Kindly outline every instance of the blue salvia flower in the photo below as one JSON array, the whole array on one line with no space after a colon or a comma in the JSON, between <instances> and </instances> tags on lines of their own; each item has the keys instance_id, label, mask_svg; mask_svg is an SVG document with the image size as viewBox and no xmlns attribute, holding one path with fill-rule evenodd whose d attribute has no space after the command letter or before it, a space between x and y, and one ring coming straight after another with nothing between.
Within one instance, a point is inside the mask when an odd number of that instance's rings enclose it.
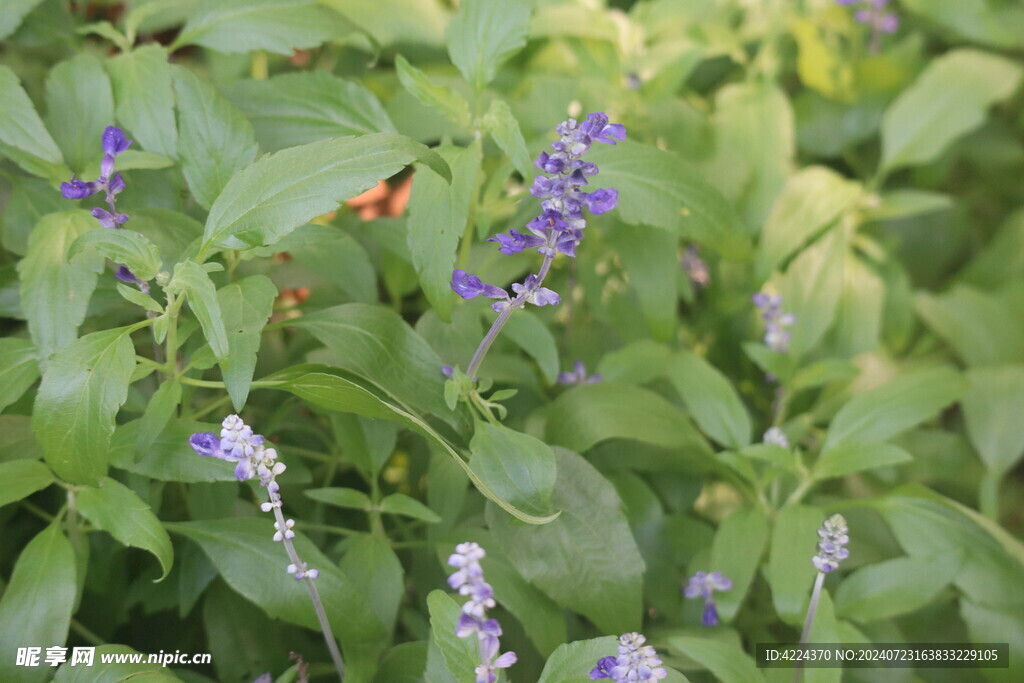
<instances>
[{"instance_id":1,"label":"blue salvia flower","mask_svg":"<svg viewBox=\"0 0 1024 683\"><path fill-rule=\"evenodd\" d=\"M590 384L598 382L602 380L602 375L598 373L588 376L585 365L580 359L574 362L573 371L561 372L557 378L557 383L563 385L573 385Z\"/></svg>"},{"instance_id":2,"label":"blue salvia flower","mask_svg":"<svg viewBox=\"0 0 1024 683\"><path fill-rule=\"evenodd\" d=\"M760 292L752 296L752 301L759 310L765 323L765 329L764 342L767 347L779 353L785 353L788 349L792 334L786 328L790 327L795 321L793 314L785 313L781 310L782 297L778 295L771 295Z\"/></svg>"},{"instance_id":3,"label":"blue salvia flower","mask_svg":"<svg viewBox=\"0 0 1024 683\"><path fill-rule=\"evenodd\" d=\"M849 542L848 529L845 518L840 514L834 514L825 521L818 531L819 538L818 547L819 552L811 559L814 565L821 573L829 573L838 568L840 562L849 556L849 552L845 545Z\"/></svg>"},{"instance_id":4,"label":"blue salvia flower","mask_svg":"<svg viewBox=\"0 0 1024 683\"><path fill-rule=\"evenodd\" d=\"M541 286L551 260L558 252L574 258L586 224L584 210L597 215L611 210L617 205L618 193L612 187L588 193L581 189L599 171L597 165L580 158L597 142L613 145L626 138L625 126L611 123L604 113L591 113L581 124L571 117L555 128L561 138L552 144L553 153L543 152L534 164L547 174L536 177L529 192L541 200L542 212L525 226L529 233L513 229L488 239L499 244L499 252L512 255L535 247L546 259L540 273L529 275L523 283L511 285L515 298L493 285L485 285L474 275L458 269L453 273L452 289L463 298L473 298L480 295L504 300L493 303L492 308L498 313L530 303L540 306L560 303L558 294Z\"/></svg>"},{"instance_id":5,"label":"blue salvia flower","mask_svg":"<svg viewBox=\"0 0 1024 683\"><path fill-rule=\"evenodd\" d=\"M855 21L871 28L871 41L870 46L872 51L876 51L880 48L881 35L886 34L894 34L899 28L899 16L894 12L885 11L891 0L835 0L838 4L846 6L854 6L858 7L854 14Z\"/></svg>"},{"instance_id":6,"label":"blue salvia flower","mask_svg":"<svg viewBox=\"0 0 1024 683\"><path fill-rule=\"evenodd\" d=\"M653 647L645 645L646 639L642 634L634 632L620 635L617 658L610 656L601 658L589 674L591 680L607 679L619 683L638 681L658 680L666 678L668 673Z\"/></svg>"},{"instance_id":7,"label":"blue salvia flower","mask_svg":"<svg viewBox=\"0 0 1024 683\"><path fill-rule=\"evenodd\" d=\"M707 573L699 570L689 580L688 584L683 591L686 598L703 598L705 603L702 619L702 626L718 626L718 615L713 596L714 591L723 591L731 589L732 585L731 579L724 577L719 571Z\"/></svg>"},{"instance_id":8,"label":"blue salvia flower","mask_svg":"<svg viewBox=\"0 0 1024 683\"><path fill-rule=\"evenodd\" d=\"M101 164L101 176L95 181L87 182L72 178L70 182L62 183L60 190L65 199L79 200L97 193L103 190L109 210L98 207L92 209L92 215L104 228L115 229L121 228L129 219L129 215L116 211L116 198L126 187L122 174L114 172L116 157L128 149L134 141L126 139L122 129L109 125L102 134L102 144L104 155ZM141 291L149 293L149 285L137 277L125 266L121 264L114 276L122 282L137 285Z\"/></svg>"},{"instance_id":9,"label":"blue salvia flower","mask_svg":"<svg viewBox=\"0 0 1024 683\"><path fill-rule=\"evenodd\" d=\"M487 610L496 606L492 587L485 580L480 562L487 554L477 543L467 542L457 545L454 553L448 559L448 564L457 570L448 577L448 584L462 595L468 597L456 626L455 634L461 638L477 635L481 664L475 669L476 683L496 683L498 669L508 668L517 661L517 653L510 651L498 655L500 647L499 638L502 634L501 626L495 618L487 618Z\"/></svg>"}]
</instances>

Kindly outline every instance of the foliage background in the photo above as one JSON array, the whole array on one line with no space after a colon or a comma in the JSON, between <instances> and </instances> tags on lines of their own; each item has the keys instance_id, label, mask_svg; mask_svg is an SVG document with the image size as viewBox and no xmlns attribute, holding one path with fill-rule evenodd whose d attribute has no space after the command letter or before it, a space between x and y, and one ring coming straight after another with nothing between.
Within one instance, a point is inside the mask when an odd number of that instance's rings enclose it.
<instances>
[{"instance_id":1,"label":"foliage background","mask_svg":"<svg viewBox=\"0 0 1024 683\"><path fill-rule=\"evenodd\" d=\"M45 681L52 670L14 667L14 643L213 653L213 667L142 670L151 679L247 681L267 671L291 681L289 651L299 651L325 677L326 650L251 487L234 482L230 467L196 458L185 440L234 409L275 442L289 466L282 494L320 581L354 681L472 681L443 588L444 559L457 541L481 541L509 646L520 654L510 680L579 680L620 632L643 628L669 664L692 680L787 680L789 672L753 668L754 643L796 639L810 589L816 526L833 511L849 518L851 557L828 582L814 637L839 642L1009 641L1013 667L984 671L987 680L1020 680L1024 635L1021 456L1024 451L1024 111L1021 90L1024 8L1011 0L900 0L901 29L872 53L870 31L831 0L464 1L462 9L440 0L158 0L124 3L9 0L0 10L0 191L4 201L0 287L0 475L1 677ZM441 364L465 365L493 315L477 301L459 302L447 287L455 265L503 286L536 267L530 256L502 257L483 238L526 222L538 208L522 184L561 119L600 110L628 127L629 142L595 152L602 185L619 189L619 209L592 221L576 260L558 259L551 281L563 305L518 315L481 372L511 396L502 428L473 423L468 407L446 405ZM97 176L102 128L117 122L136 142L118 161L129 188L120 198L137 246L76 239L102 229L55 189L72 175ZM723 571L735 584L720 600L721 627L699 628L700 606L681 599L680 583L697 569ZM797 317L788 354L768 352L750 296L766 287ZM114 285L104 255L168 276L147 301ZM957 671L810 670L808 680L959 680ZM561 388L553 380L579 358L604 376L601 383ZM692 244L709 266L710 286L695 286L679 263ZM782 426L794 449L757 445L770 425ZM548 525L524 524L479 492L528 518L562 515ZM291 182L296 191L283 209L267 198ZM390 176L376 195L334 208Z\"/></svg>"}]
</instances>

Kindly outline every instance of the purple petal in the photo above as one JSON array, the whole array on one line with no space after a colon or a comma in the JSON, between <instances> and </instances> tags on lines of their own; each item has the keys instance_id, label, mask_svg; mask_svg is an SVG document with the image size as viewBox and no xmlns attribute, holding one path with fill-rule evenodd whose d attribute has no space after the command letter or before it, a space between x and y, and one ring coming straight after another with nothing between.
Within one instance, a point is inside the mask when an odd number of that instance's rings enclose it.
<instances>
[{"instance_id":1,"label":"purple petal","mask_svg":"<svg viewBox=\"0 0 1024 683\"><path fill-rule=\"evenodd\" d=\"M117 155L127 150L131 146L132 141L126 139L123 130L113 126L108 126L104 131L102 135L102 143L104 152L109 155Z\"/></svg>"},{"instance_id":2,"label":"purple petal","mask_svg":"<svg viewBox=\"0 0 1024 683\"><path fill-rule=\"evenodd\" d=\"M110 177L114 173L115 156L110 153L106 153L101 162L101 177L105 179Z\"/></svg>"},{"instance_id":3,"label":"purple petal","mask_svg":"<svg viewBox=\"0 0 1024 683\"><path fill-rule=\"evenodd\" d=\"M225 459L225 455L220 448L220 440L218 435L211 433L193 433L189 439L189 444L198 455Z\"/></svg>"},{"instance_id":4,"label":"purple petal","mask_svg":"<svg viewBox=\"0 0 1024 683\"><path fill-rule=\"evenodd\" d=\"M115 273L115 277L122 282L129 284L145 284L143 280L139 279L127 266L121 265Z\"/></svg>"},{"instance_id":5,"label":"purple petal","mask_svg":"<svg viewBox=\"0 0 1024 683\"><path fill-rule=\"evenodd\" d=\"M497 669L505 668L509 667L517 662L517 654L513 651L509 651L501 654L494 662L493 667Z\"/></svg>"},{"instance_id":6,"label":"purple petal","mask_svg":"<svg viewBox=\"0 0 1024 683\"><path fill-rule=\"evenodd\" d=\"M560 303L560 295L549 289L541 287L535 291L531 298L533 303L538 306L552 305L556 305Z\"/></svg>"},{"instance_id":7,"label":"purple petal","mask_svg":"<svg viewBox=\"0 0 1024 683\"><path fill-rule=\"evenodd\" d=\"M483 284L479 277L460 269L453 270L451 285L452 289L463 299L469 299L474 298L482 292L483 288Z\"/></svg>"},{"instance_id":8,"label":"purple petal","mask_svg":"<svg viewBox=\"0 0 1024 683\"><path fill-rule=\"evenodd\" d=\"M701 623L704 626L718 626L718 617L716 607L713 601L708 601L705 605Z\"/></svg>"},{"instance_id":9,"label":"purple petal","mask_svg":"<svg viewBox=\"0 0 1024 683\"><path fill-rule=\"evenodd\" d=\"M610 678L612 675L612 670L617 664L617 658L612 656L608 656L600 659L595 667L591 671L589 675L591 680L597 680Z\"/></svg>"},{"instance_id":10,"label":"purple petal","mask_svg":"<svg viewBox=\"0 0 1024 683\"><path fill-rule=\"evenodd\" d=\"M618 196L617 190L613 188L604 188L586 196L586 201L588 209L595 215L599 215L616 208Z\"/></svg>"},{"instance_id":11,"label":"purple petal","mask_svg":"<svg viewBox=\"0 0 1024 683\"><path fill-rule=\"evenodd\" d=\"M65 199L74 200L78 200L89 196L95 193L100 189L98 183L94 182L86 182L77 179L73 179L68 183L62 183L60 188L62 194Z\"/></svg>"},{"instance_id":12,"label":"purple petal","mask_svg":"<svg viewBox=\"0 0 1024 683\"><path fill-rule=\"evenodd\" d=\"M107 190L110 194L115 196L125 189L125 182L121 173L115 173L108 183Z\"/></svg>"}]
</instances>

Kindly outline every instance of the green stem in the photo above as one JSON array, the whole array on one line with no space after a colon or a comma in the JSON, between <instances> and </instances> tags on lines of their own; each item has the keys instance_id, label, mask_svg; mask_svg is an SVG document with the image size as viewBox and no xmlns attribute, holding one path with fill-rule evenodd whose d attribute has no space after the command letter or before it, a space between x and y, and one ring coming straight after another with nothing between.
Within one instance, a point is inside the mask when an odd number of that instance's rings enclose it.
<instances>
[{"instance_id":1,"label":"green stem","mask_svg":"<svg viewBox=\"0 0 1024 683\"><path fill-rule=\"evenodd\" d=\"M71 619L70 625L71 629L84 639L87 642L95 646L101 646L106 644L106 640L93 632L75 619Z\"/></svg>"},{"instance_id":2,"label":"green stem","mask_svg":"<svg viewBox=\"0 0 1024 683\"><path fill-rule=\"evenodd\" d=\"M803 645L807 643L815 616L825 576L824 572L818 571L812 593L799 644ZM796 669L794 673L793 683L800 683L803 675L802 662L798 661Z\"/></svg>"}]
</instances>

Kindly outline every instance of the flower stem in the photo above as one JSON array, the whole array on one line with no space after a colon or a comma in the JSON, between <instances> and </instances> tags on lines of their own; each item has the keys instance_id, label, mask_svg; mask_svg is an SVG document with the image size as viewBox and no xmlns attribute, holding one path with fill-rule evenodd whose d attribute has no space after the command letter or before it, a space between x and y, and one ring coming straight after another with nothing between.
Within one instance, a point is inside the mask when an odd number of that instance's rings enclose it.
<instances>
[{"instance_id":1,"label":"flower stem","mask_svg":"<svg viewBox=\"0 0 1024 683\"><path fill-rule=\"evenodd\" d=\"M528 297L540 289L553 261L553 255L546 255L540 270L537 275L533 287L526 289L516 296L499 314L478 347L472 358L466 373L472 382L477 380L476 375L486 355L510 317L513 311L524 306Z\"/></svg>"},{"instance_id":2,"label":"flower stem","mask_svg":"<svg viewBox=\"0 0 1024 683\"><path fill-rule=\"evenodd\" d=\"M800 645L806 644L810 635L811 628L815 617L825 576L824 572L819 571L817 574L807 612L800 641ZM793 683L800 683L803 675L802 662L798 661L794 674Z\"/></svg>"},{"instance_id":3,"label":"flower stem","mask_svg":"<svg viewBox=\"0 0 1024 683\"><path fill-rule=\"evenodd\" d=\"M344 663L316 586L313 579L307 576L300 580L306 585L326 643L339 676L339 680L344 681ZM286 527L286 522L280 507L281 499L279 493L268 491L270 500L276 520L283 537ZM300 559L292 541L285 536L282 541L291 562L302 571L305 566Z\"/></svg>"}]
</instances>

